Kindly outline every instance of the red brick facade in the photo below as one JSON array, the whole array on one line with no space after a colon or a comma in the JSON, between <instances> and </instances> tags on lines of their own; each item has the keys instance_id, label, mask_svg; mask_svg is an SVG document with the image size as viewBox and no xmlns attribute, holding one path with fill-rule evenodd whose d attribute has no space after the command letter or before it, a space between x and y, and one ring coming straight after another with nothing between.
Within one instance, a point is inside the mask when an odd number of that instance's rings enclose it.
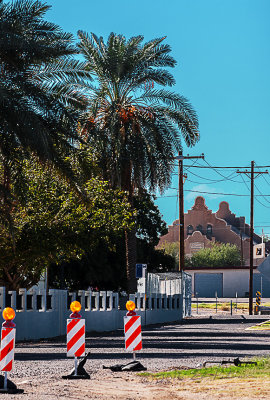
<instances>
[{"instance_id":1,"label":"red brick facade","mask_svg":"<svg viewBox=\"0 0 270 400\"><path fill-rule=\"evenodd\" d=\"M249 225L245 223L245 217L238 217L230 211L228 203L224 201L220 202L218 211L214 213L205 206L205 199L200 196L195 199L193 207L184 216L185 242L185 254L190 255L202 248L210 247L212 243L217 242L235 244L241 251L241 242L242 240L243 256L244 265L249 265ZM169 232L160 238L159 247L165 242L179 242L179 220L175 220L169 228ZM258 235L254 234L254 243L260 243L261 239ZM264 260L260 258L261 259L254 259L254 265L258 265Z\"/></svg>"}]
</instances>

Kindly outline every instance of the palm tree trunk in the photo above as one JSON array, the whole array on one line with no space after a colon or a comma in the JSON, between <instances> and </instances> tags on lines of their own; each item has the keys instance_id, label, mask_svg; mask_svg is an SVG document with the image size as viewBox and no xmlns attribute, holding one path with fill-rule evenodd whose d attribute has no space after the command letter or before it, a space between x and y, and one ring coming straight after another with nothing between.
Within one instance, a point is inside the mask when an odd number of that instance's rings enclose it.
<instances>
[{"instance_id":1,"label":"palm tree trunk","mask_svg":"<svg viewBox=\"0 0 270 400\"><path fill-rule=\"evenodd\" d=\"M125 240L126 262L126 270L127 286L127 290L129 294L133 294L137 292L137 282L135 273L137 257L136 236L136 228L134 227L131 231L125 232ZM132 165L131 161L126 162L121 175L121 187L128 192L128 200L133 208L133 195L134 193L131 176L132 172Z\"/></svg>"},{"instance_id":2,"label":"palm tree trunk","mask_svg":"<svg viewBox=\"0 0 270 400\"><path fill-rule=\"evenodd\" d=\"M137 281L135 273L136 265L137 252L136 241L136 230L134 227L132 230L128 232L126 230L125 235L126 259L126 266L127 286L127 290L129 294L133 294L137 292Z\"/></svg>"}]
</instances>

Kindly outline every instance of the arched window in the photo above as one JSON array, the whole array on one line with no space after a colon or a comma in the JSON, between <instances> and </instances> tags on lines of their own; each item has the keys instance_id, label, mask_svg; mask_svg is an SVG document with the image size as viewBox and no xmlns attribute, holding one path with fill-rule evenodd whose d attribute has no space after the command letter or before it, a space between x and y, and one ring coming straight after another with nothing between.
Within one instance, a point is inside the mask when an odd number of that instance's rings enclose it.
<instances>
[{"instance_id":1,"label":"arched window","mask_svg":"<svg viewBox=\"0 0 270 400\"><path fill-rule=\"evenodd\" d=\"M213 225L209 224L207 226L207 234L212 235L212 226Z\"/></svg>"},{"instance_id":2,"label":"arched window","mask_svg":"<svg viewBox=\"0 0 270 400\"><path fill-rule=\"evenodd\" d=\"M207 225L207 230L206 235L208 239L212 239L212 225L210 224Z\"/></svg>"},{"instance_id":3,"label":"arched window","mask_svg":"<svg viewBox=\"0 0 270 400\"><path fill-rule=\"evenodd\" d=\"M203 229L202 225L198 225L196 229L196 230L201 232L202 233L203 233Z\"/></svg>"},{"instance_id":4,"label":"arched window","mask_svg":"<svg viewBox=\"0 0 270 400\"><path fill-rule=\"evenodd\" d=\"M187 230L187 235L192 235L193 231L193 226L192 225L188 225Z\"/></svg>"}]
</instances>

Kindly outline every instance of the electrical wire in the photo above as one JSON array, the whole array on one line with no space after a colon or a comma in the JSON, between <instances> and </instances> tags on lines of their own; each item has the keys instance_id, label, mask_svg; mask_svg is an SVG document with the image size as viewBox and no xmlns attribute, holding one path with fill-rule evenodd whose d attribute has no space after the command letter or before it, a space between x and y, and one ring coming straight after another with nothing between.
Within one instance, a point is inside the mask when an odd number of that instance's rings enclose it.
<instances>
[{"instance_id":1,"label":"electrical wire","mask_svg":"<svg viewBox=\"0 0 270 400\"><path fill-rule=\"evenodd\" d=\"M250 167L251 166L246 167L242 166L211 166L193 165L184 165L184 167L196 168L209 169L249 169ZM267 166L257 166L257 168L270 168L270 165L265 165ZM176 166L178 165L176 164L175 164Z\"/></svg>"},{"instance_id":2,"label":"electrical wire","mask_svg":"<svg viewBox=\"0 0 270 400\"><path fill-rule=\"evenodd\" d=\"M256 184L255 183L255 187L262 197L266 199L265 200L270 204L270 201L264 196L266 195L263 195L259 188L258 188Z\"/></svg>"},{"instance_id":3,"label":"electrical wire","mask_svg":"<svg viewBox=\"0 0 270 400\"><path fill-rule=\"evenodd\" d=\"M189 169L195 165L198 161L199 160L195 159L192 164L189 168L186 168L185 172L188 171L189 171Z\"/></svg>"},{"instance_id":4,"label":"electrical wire","mask_svg":"<svg viewBox=\"0 0 270 400\"><path fill-rule=\"evenodd\" d=\"M270 182L266 179L265 174L262 174L262 176L266 183L270 186ZM259 168L255 162L256 168L260 169L260 166Z\"/></svg>"},{"instance_id":5,"label":"electrical wire","mask_svg":"<svg viewBox=\"0 0 270 400\"><path fill-rule=\"evenodd\" d=\"M263 204L257 197L258 197L260 196L256 195L254 197L258 203L262 205L262 206L266 208L270 208L270 207ZM244 180L242 176L242 174L240 174L241 177L246 186L250 193L250 189ZM264 197L266 196L270 196L268 195L262 195L262 194L260 195ZM258 191L258 188L257 189Z\"/></svg>"},{"instance_id":6,"label":"electrical wire","mask_svg":"<svg viewBox=\"0 0 270 400\"><path fill-rule=\"evenodd\" d=\"M222 182L227 181L229 180L233 182L240 183L242 184L242 182L233 180L231 179L233 176L237 176L238 175L234 172L231 173L231 174L224 178L219 180L216 180L208 178L202 177L196 174L191 171L189 171L189 174L191 174L201 179L203 179L209 181L207 184L213 184ZM201 183L199 182L193 182L196 183Z\"/></svg>"},{"instance_id":7,"label":"electrical wire","mask_svg":"<svg viewBox=\"0 0 270 400\"><path fill-rule=\"evenodd\" d=\"M229 179L229 177L227 177L218 171L216 168L209 164L209 162L207 160L203 159L204 162L211 168L219 175L224 178L226 179L224 180L229 180L236 183L239 183L239 181L236 181L232 179Z\"/></svg>"},{"instance_id":8,"label":"electrical wire","mask_svg":"<svg viewBox=\"0 0 270 400\"><path fill-rule=\"evenodd\" d=\"M249 195L242 194L230 193L212 192L205 191L201 191L191 190L185 189L184 192L190 192L199 193L208 194L217 195L234 196L245 197L249 197ZM178 195L166 195L164 196L160 196L156 198L170 197L174 197ZM172 189L177 189L175 188L169 188Z\"/></svg>"}]
</instances>

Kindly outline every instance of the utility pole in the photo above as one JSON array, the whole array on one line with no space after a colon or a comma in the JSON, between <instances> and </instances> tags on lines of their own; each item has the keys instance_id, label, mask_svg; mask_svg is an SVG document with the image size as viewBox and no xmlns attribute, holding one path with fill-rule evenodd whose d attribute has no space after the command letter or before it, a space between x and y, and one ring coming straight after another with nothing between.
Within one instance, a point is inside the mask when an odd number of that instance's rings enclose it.
<instances>
[{"instance_id":1,"label":"utility pole","mask_svg":"<svg viewBox=\"0 0 270 400\"><path fill-rule=\"evenodd\" d=\"M264 174L268 174L268 171L254 171L254 161L251 161L251 167L250 171L246 170L247 171L241 171L237 170L236 172L238 173L242 173L249 177L250 178L251 186L250 208L250 262L250 267L249 288L249 315L253 315L253 247L254 225L254 179L258 177L259 175ZM254 174L256 174L255 178Z\"/></svg>"},{"instance_id":2,"label":"utility pole","mask_svg":"<svg viewBox=\"0 0 270 400\"><path fill-rule=\"evenodd\" d=\"M240 229L240 233L241 243L241 266L243 266L243 240L242 229Z\"/></svg>"},{"instance_id":3,"label":"utility pole","mask_svg":"<svg viewBox=\"0 0 270 400\"><path fill-rule=\"evenodd\" d=\"M196 159L200 158L204 159L204 153L200 156L183 156L182 151L179 151L178 156L174 158L178 160L179 178L179 272L183 272L184 268L184 192L183 187L184 183L183 178L185 178L188 176L183 174L183 160L186 159Z\"/></svg>"}]
</instances>

